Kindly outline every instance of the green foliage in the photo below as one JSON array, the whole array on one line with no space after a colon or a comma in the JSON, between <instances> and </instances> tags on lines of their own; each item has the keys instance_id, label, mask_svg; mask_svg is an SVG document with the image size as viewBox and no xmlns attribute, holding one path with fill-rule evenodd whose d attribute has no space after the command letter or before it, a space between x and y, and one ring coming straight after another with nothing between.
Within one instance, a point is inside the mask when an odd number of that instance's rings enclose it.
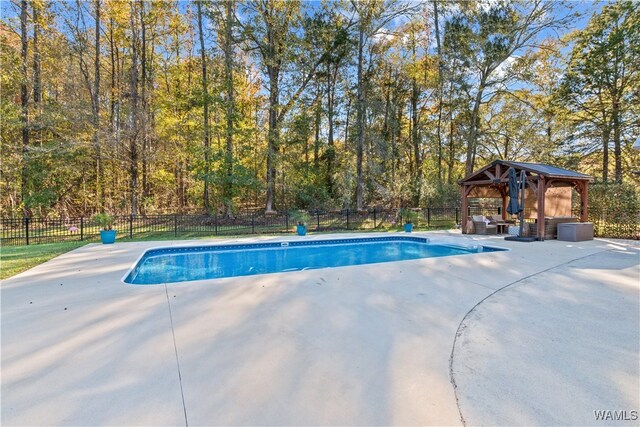
<instances>
[{"instance_id":1,"label":"green foliage","mask_svg":"<svg viewBox=\"0 0 640 427\"><path fill-rule=\"evenodd\" d=\"M588 196L589 210L589 221L593 222L595 235L599 237L622 238L629 238L640 239L640 192L637 186L627 183L619 184L598 182L589 186ZM574 198L574 212L580 212L579 198Z\"/></svg>"},{"instance_id":2,"label":"green foliage","mask_svg":"<svg viewBox=\"0 0 640 427\"><path fill-rule=\"evenodd\" d=\"M306 225L308 222L310 217L307 211L299 210L294 210L289 212L289 216L291 220L295 222L299 225Z\"/></svg>"},{"instance_id":3,"label":"green foliage","mask_svg":"<svg viewBox=\"0 0 640 427\"><path fill-rule=\"evenodd\" d=\"M460 186L456 184L445 184L439 185L425 186L425 199L427 207L455 207L460 205Z\"/></svg>"},{"instance_id":4,"label":"green foliage","mask_svg":"<svg viewBox=\"0 0 640 427\"><path fill-rule=\"evenodd\" d=\"M636 224L640 223L640 192L636 186L632 184L595 183L590 185L588 190L589 218L595 221L605 221L613 223L632 224Z\"/></svg>"},{"instance_id":5,"label":"green foliage","mask_svg":"<svg viewBox=\"0 0 640 427\"><path fill-rule=\"evenodd\" d=\"M412 209L404 208L402 208L399 212L400 217L401 217L405 224L413 224L417 226L419 217L418 212Z\"/></svg>"},{"instance_id":6,"label":"green foliage","mask_svg":"<svg viewBox=\"0 0 640 427\"><path fill-rule=\"evenodd\" d=\"M329 207L330 203L330 198L326 188L316 182L310 181L305 182L301 182L296 185L294 191L294 205L304 208L311 209L316 209Z\"/></svg>"},{"instance_id":7,"label":"green foliage","mask_svg":"<svg viewBox=\"0 0 640 427\"><path fill-rule=\"evenodd\" d=\"M92 216L92 222L100 227L104 230L112 230L113 226L115 223L115 217L106 213L100 213Z\"/></svg>"},{"instance_id":8,"label":"green foliage","mask_svg":"<svg viewBox=\"0 0 640 427\"><path fill-rule=\"evenodd\" d=\"M574 44L567 69L557 96L572 110L579 136L592 143L581 147L583 153L594 152L594 146L603 153L601 171L603 181L608 179L609 161L604 155L612 144L616 181L621 182L623 174L623 150L625 135L628 142L635 140L640 134L640 130L637 126L637 118L640 113L637 100L640 84L640 3L633 1L620 0L604 5L600 13L593 15L586 27L573 35Z\"/></svg>"},{"instance_id":9,"label":"green foliage","mask_svg":"<svg viewBox=\"0 0 640 427\"><path fill-rule=\"evenodd\" d=\"M242 19L232 24L232 77L227 78L227 63L216 47L225 44L226 15L223 2L203 2L208 95L203 91L194 2L101 2L99 115L97 127L93 115L94 49L93 2L26 2L29 9L40 8L40 35L36 45L31 13L27 20L27 117L22 117L21 100L22 67L19 7L2 9L1 48L0 147L2 151L0 213L19 216L25 210L36 216L67 217L98 212L130 213L134 196L142 214L202 210L204 183L209 183L211 211L264 206L268 181L278 209L354 208L358 179L362 182L364 206L456 206L460 198L456 181L464 176L467 160L473 156L476 167L497 158L548 163L595 174L609 170L603 163L605 146L625 180L637 182L638 154L629 147L640 133L639 2L627 1L608 2L565 42L551 30L563 30L555 2L496 1L479 7L473 2L317 2L257 0L233 3ZM41 59L42 103L34 101L36 47ZM210 149L204 150L204 104L209 108ZM363 50L360 84L357 69L359 36L363 35ZM269 104L277 131L269 137ZM439 7L438 34L430 20ZM137 39L137 65L133 67L134 34ZM21 141L24 129L30 138L26 148ZM140 95L134 112L133 93ZM231 135L231 149L227 151L227 135Z\"/></svg>"}]
</instances>

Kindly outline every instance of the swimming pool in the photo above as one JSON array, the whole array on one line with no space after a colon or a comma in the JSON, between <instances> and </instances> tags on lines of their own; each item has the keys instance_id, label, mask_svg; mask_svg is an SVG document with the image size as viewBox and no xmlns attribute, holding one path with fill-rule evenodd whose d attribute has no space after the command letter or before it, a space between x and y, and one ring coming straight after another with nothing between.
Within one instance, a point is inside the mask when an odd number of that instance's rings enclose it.
<instances>
[{"instance_id":1,"label":"swimming pool","mask_svg":"<svg viewBox=\"0 0 640 427\"><path fill-rule=\"evenodd\" d=\"M164 248L148 249L123 279L125 283L137 285L148 285L261 274L367 264L487 252L500 251L505 249L479 245L461 246L431 243L428 238L394 236L396 237L381 237L280 242Z\"/></svg>"}]
</instances>

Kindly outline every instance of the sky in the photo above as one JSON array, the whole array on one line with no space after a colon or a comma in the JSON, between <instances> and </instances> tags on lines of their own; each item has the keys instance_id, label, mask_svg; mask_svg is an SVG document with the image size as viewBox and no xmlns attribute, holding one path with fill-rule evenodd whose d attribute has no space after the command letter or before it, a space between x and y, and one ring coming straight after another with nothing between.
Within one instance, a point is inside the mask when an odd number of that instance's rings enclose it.
<instances>
[{"instance_id":1,"label":"sky","mask_svg":"<svg viewBox=\"0 0 640 427\"><path fill-rule=\"evenodd\" d=\"M583 28L591 15L595 12L600 10L607 1L597 0L592 1L574 0L566 0L566 3L575 10L580 12L584 15L580 19L576 20L574 28ZM0 0L0 17L4 19L17 17L18 11L17 0ZM320 8L321 2L318 0L302 0L303 6L312 10ZM190 0L178 0L181 10L185 10L187 4L191 2ZM559 15L566 13L567 7L561 6L557 8L556 13ZM395 26L401 24L407 18L399 18L394 21ZM489 4L497 0L481 0L477 3L482 3ZM408 0L409 3L421 4L422 0ZM71 2L71 0L57 1L57 3ZM85 3L89 0L83 0Z\"/></svg>"}]
</instances>

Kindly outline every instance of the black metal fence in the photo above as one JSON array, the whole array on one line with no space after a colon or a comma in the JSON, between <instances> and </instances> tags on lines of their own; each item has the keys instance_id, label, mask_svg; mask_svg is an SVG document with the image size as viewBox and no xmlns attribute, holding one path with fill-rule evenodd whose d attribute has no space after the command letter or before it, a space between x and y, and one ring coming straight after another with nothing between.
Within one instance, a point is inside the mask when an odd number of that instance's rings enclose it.
<instances>
[{"instance_id":1,"label":"black metal fence","mask_svg":"<svg viewBox=\"0 0 640 427\"><path fill-rule=\"evenodd\" d=\"M232 218L216 215L172 214L168 215L116 216L114 229L118 232L117 239L154 238L182 238L202 236L222 236L264 234L293 233L296 225L289 212L270 215L260 212L245 212L236 214ZM0 245L24 245L70 241L90 241L99 239L100 227L87 217L73 217L60 219L36 218L8 218L0 219ZM403 224L402 212L397 209L372 209L364 211L343 210L339 211L324 211L318 210L308 212L309 219L307 223L308 230L313 232L326 231L371 230L399 227ZM419 217L416 228L434 228L453 227L460 222L460 209L456 207L437 207L433 208L416 209ZM472 207L468 214L498 214L498 209Z\"/></svg>"},{"instance_id":2,"label":"black metal fence","mask_svg":"<svg viewBox=\"0 0 640 427\"><path fill-rule=\"evenodd\" d=\"M226 236L260 234L294 233L296 223L287 212L274 215L266 215L262 212L243 212L235 215L231 218L215 215L173 214L167 215L117 216L114 228L118 231L117 239L162 238L185 238L203 236ZM90 241L99 239L100 227L85 216L60 219L36 218L0 218L0 245L24 245L70 241ZM343 210L339 211L310 211L307 226L310 232L329 231L381 230L403 226L403 220L400 209L371 209L366 211ZM460 223L461 217L460 207L431 207L417 210L418 214L417 228L451 228ZM631 239L640 239L640 223L624 224L598 219L593 221L596 236ZM469 207L468 215L500 215L500 208Z\"/></svg>"}]
</instances>

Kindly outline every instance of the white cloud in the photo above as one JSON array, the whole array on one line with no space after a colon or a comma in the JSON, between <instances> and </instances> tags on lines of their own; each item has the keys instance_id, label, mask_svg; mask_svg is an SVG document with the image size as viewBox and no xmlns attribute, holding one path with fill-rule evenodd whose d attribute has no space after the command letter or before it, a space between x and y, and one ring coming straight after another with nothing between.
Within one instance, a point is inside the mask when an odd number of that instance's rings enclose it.
<instances>
[{"instance_id":1,"label":"white cloud","mask_svg":"<svg viewBox=\"0 0 640 427\"><path fill-rule=\"evenodd\" d=\"M395 36L394 35L394 34L387 29L383 27L374 34L371 38L372 39L374 43L389 42L393 40Z\"/></svg>"},{"instance_id":2,"label":"white cloud","mask_svg":"<svg viewBox=\"0 0 640 427\"><path fill-rule=\"evenodd\" d=\"M497 67L494 73L496 77L501 78L505 77L507 73L510 69L514 63L519 57L517 56L513 55L509 57Z\"/></svg>"},{"instance_id":3,"label":"white cloud","mask_svg":"<svg viewBox=\"0 0 640 427\"><path fill-rule=\"evenodd\" d=\"M491 8L497 5L502 1L500 0L479 0L477 1L476 2L476 6L478 9L482 9L484 12L488 12Z\"/></svg>"}]
</instances>

